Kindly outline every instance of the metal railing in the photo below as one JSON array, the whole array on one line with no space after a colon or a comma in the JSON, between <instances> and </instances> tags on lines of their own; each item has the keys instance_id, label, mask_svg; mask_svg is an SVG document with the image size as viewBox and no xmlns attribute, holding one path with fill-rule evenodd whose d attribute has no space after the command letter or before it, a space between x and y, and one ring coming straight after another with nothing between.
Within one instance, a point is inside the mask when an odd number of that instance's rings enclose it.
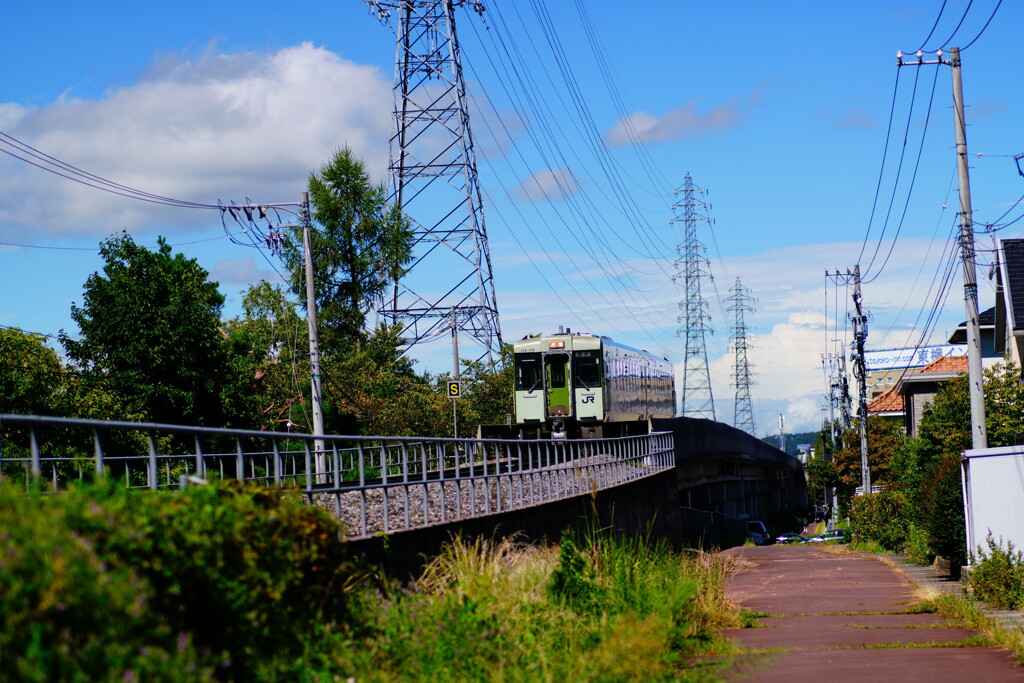
<instances>
[{"instance_id":1,"label":"metal railing","mask_svg":"<svg viewBox=\"0 0 1024 683\"><path fill-rule=\"evenodd\" d=\"M350 536L359 537L437 524L540 504L623 484L674 467L675 459L670 432L612 439L578 440L521 440L335 436L316 437L306 434L0 414L0 475L57 490L75 480L103 476L119 479L129 488L172 489L213 478L243 480L298 488L309 503L328 508L341 519ZM324 452L315 451L318 440L324 442Z\"/></svg>"}]
</instances>

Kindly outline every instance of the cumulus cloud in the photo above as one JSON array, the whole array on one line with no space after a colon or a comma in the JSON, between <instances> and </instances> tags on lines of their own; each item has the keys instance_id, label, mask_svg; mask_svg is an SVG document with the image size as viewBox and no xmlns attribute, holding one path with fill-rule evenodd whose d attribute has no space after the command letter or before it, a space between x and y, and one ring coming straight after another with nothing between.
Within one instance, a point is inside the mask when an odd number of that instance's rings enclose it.
<instances>
[{"instance_id":1,"label":"cumulus cloud","mask_svg":"<svg viewBox=\"0 0 1024 683\"><path fill-rule=\"evenodd\" d=\"M321 47L306 43L270 53L256 52L221 54L209 49L195 60L171 53L157 58L139 82L109 91L95 100L65 96L37 109L0 103L2 130L63 161L119 183L156 194L203 203L251 198L263 202L298 201L309 173L320 166L338 146L349 145L375 178L385 179L391 103L391 80L376 68L347 61ZM5 157L0 163L0 231L103 236L123 227L134 233L145 227L186 227L218 220L209 212L173 209L126 199L76 184Z\"/></svg>"},{"instance_id":2,"label":"cumulus cloud","mask_svg":"<svg viewBox=\"0 0 1024 683\"><path fill-rule=\"evenodd\" d=\"M741 103L740 98L733 98L723 104L703 113L697 111L698 98L693 100L660 116L644 111L635 112L620 120L605 134L606 143L611 146L622 146L632 142L645 143L687 138L732 128L742 123L747 115L740 109Z\"/></svg>"},{"instance_id":3,"label":"cumulus cloud","mask_svg":"<svg viewBox=\"0 0 1024 683\"><path fill-rule=\"evenodd\" d=\"M517 185L512 192L512 196L517 199L527 201L545 200L550 201L566 199L576 194L580 189L580 184L570 169L564 168L556 168L552 169L545 169L532 174Z\"/></svg>"}]
</instances>

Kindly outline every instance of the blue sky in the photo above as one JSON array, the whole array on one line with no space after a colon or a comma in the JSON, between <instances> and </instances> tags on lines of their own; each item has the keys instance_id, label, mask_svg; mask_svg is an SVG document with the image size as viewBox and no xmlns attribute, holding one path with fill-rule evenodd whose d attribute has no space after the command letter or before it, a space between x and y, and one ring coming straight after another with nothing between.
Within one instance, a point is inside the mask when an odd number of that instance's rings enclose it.
<instances>
[{"instance_id":1,"label":"blue sky","mask_svg":"<svg viewBox=\"0 0 1024 683\"><path fill-rule=\"evenodd\" d=\"M824 271L862 265L865 305L873 312L869 349L917 344L936 293L930 288L957 213L949 67L896 67L896 51L969 44L978 35L998 0L923 0L895 2L690 3L653 1L631 10L609 0L538 3L492 1L482 20L464 8L458 18L503 336L507 340L567 325L682 360L682 341L676 334L680 290L671 280L682 228L669 223L673 193L688 170L708 195L715 227L701 232L716 283L705 288L715 333L707 342L719 420L732 421L728 319L720 302L739 275L758 302L751 318L757 431L773 431L784 413L788 430L814 429L820 420L824 388L820 355L834 351L846 303L825 290ZM80 168L145 191L200 203L297 201L308 175L340 145L349 144L380 181L386 177L395 37L357 0L282 5L268 2L177 3L174 7L142 7L135 3L58 3L43 17L23 2L4 11L11 30L1 45L0 130ZM279 263L265 253L227 241L215 212L158 207L81 187L0 154L0 324L46 333L77 332L68 314L88 275L100 268L97 242L124 228L149 246L161 235L209 269L228 299L225 315L237 315L240 291L263 277L274 281ZM963 54L975 222L994 222L1024 193L1012 155L1023 151L1024 90L1016 53L1024 5L1005 1L984 33ZM924 341L941 344L964 315L959 270ZM450 350L426 347L413 353L428 370L450 370ZM978 236L982 307L992 305L986 275L992 238ZM624 145L623 120L630 122L640 142ZM567 77L579 84L580 106L566 94ZM1000 237L1018 236L1023 222L997 232ZM534 104L520 98L529 87Z\"/></svg>"}]
</instances>

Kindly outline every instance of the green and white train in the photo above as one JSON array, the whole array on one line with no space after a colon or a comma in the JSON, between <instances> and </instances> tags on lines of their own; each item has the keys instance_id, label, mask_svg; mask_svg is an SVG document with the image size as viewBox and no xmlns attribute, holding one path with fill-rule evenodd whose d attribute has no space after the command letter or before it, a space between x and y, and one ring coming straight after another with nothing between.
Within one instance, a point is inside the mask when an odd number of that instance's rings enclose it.
<instances>
[{"instance_id":1,"label":"green and white train","mask_svg":"<svg viewBox=\"0 0 1024 683\"><path fill-rule=\"evenodd\" d=\"M515 430L521 438L599 438L648 433L650 418L675 416L675 389L673 368L669 360L613 342L609 337L572 333L567 330L554 335L527 337L514 343L515 401Z\"/></svg>"}]
</instances>

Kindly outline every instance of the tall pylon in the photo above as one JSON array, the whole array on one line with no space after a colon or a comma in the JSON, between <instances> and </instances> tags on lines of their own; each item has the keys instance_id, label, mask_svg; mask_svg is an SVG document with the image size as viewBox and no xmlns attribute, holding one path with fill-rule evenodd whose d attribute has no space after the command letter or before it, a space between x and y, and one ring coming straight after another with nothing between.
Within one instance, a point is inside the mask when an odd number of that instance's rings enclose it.
<instances>
[{"instance_id":1,"label":"tall pylon","mask_svg":"<svg viewBox=\"0 0 1024 683\"><path fill-rule=\"evenodd\" d=\"M390 27L392 10L397 16L394 28L397 39L394 85L394 127L390 141L390 166L392 197L410 221L414 232L413 259L407 273L382 302L380 312L384 318L403 325L409 346L450 336L453 324L479 346L479 359L498 360L502 341L459 46L456 32L455 9L468 5L482 15L483 4L466 0L366 0L381 21Z\"/></svg>"},{"instance_id":2,"label":"tall pylon","mask_svg":"<svg viewBox=\"0 0 1024 683\"><path fill-rule=\"evenodd\" d=\"M705 247L697 238L697 224L704 221L710 229L712 221L705 213L711 206L702 201L707 192L693 184L691 174L686 172L683 187L674 190L674 195L683 194L682 202L671 205L675 215L670 223L682 222L684 227L684 243L676 249L682 256L675 261L677 272L675 279L684 280L684 299L679 306L682 312L677 320L685 325L676 332L685 337L684 365L681 415L689 417L716 419L705 344L705 332L712 333L708 303L701 295L701 280L711 279L710 264L704 255Z\"/></svg>"},{"instance_id":3,"label":"tall pylon","mask_svg":"<svg viewBox=\"0 0 1024 683\"><path fill-rule=\"evenodd\" d=\"M731 343L734 353L733 385L736 389L734 408L734 426L755 435L755 425L750 392L750 388L753 383L752 368L748 358L749 344L747 338L748 328L744 314L754 312L753 304L756 300L750 294L750 289L742 285L740 277L736 277L731 296L726 299L729 305L726 310L735 314L731 334Z\"/></svg>"}]
</instances>

